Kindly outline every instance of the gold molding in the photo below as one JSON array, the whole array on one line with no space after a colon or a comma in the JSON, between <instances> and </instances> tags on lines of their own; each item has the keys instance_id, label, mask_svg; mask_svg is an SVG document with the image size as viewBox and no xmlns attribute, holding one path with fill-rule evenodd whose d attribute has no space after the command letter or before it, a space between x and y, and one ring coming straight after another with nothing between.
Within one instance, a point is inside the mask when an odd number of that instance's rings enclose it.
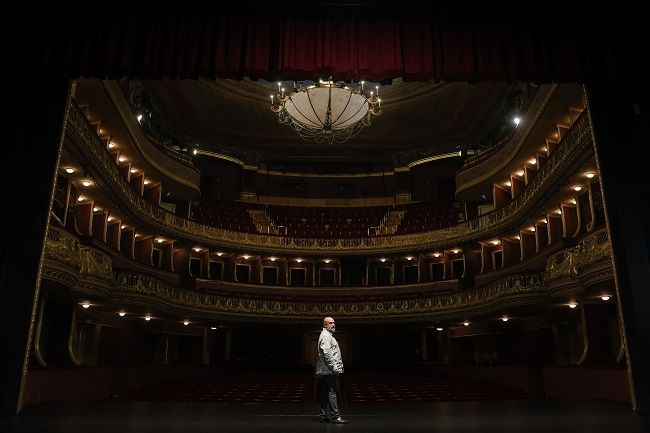
<instances>
[{"instance_id":1,"label":"gold molding","mask_svg":"<svg viewBox=\"0 0 650 433\"><path fill-rule=\"evenodd\" d=\"M176 287L150 276L125 272L113 272L110 257L98 251L81 245L75 237L59 229L51 228L47 236L45 278L60 282L77 292L98 296L111 301L153 306L171 314L191 314L197 317L239 320L269 320L312 321L324 315L332 314L350 321L364 321L376 319L405 321L440 320L458 320L470 315L497 314L506 307L540 304L555 296L584 291L585 284L576 275L593 275L600 281L611 276L611 267L598 267L609 259L609 244L606 231L601 231L586 238L577 246L552 255L548 259L546 272L509 275L487 285L470 290L448 294L429 295L413 298L412 293L396 294L390 299L347 301L330 301L327 294L312 300L297 300L290 296L282 297L263 295L247 296L210 293Z\"/></svg>"},{"instance_id":2,"label":"gold molding","mask_svg":"<svg viewBox=\"0 0 650 433\"><path fill-rule=\"evenodd\" d=\"M111 290L110 298L151 305L180 314L185 310L205 317L222 316L254 316L258 320L265 318L274 320L307 318L310 322L325 315L332 314L352 320L382 319L397 318L415 320L448 320L454 318L460 319L468 314L485 314L498 311L507 306L536 304L543 301L548 297L544 291L542 273L509 276L484 287L464 292L446 295L428 296L417 299L403 299L376 301L342 302L312 301L300 301L248 298L192 291L173 287L159 280L147 276L122 273L116 273L116 283Z\"/></svg>"},{"instance_id":3,"label":"gold molding","mask_svg":"<svg viewBox=\"0 0 650 433\"><path fill-rule=\"evenodd\" d=\"M563 250L548 257L546 267L545 285L564 278L573 279L577 279L583 272L586 268L602 262L611 261L612 257L608 234L607 230L601 230L580 241L576 247Z\"/></svg>"}]
</instances>

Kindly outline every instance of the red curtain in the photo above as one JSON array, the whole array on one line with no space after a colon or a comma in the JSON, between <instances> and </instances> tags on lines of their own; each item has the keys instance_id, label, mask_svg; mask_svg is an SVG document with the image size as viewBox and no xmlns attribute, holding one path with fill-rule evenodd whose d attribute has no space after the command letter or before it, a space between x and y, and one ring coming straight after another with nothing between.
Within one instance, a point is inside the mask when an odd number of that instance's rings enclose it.
<instances>
[{"instance_id":1,"label":"red curtain","mask_svg":"<svg viewBox=\"0 0 650 433\"><path fill-rule=\"evenodd\" d=\"M276 12L215 7L206 11L177 7L151 10L134 5L131 10L92 15L74 13L41 23L36 34L42 35L31 45L33 58L41 69L71 77L90 76L104 78L169 76L179 78L209 77L283 79L315 79L332 75L335 79L378 80L401 77L407 80L480 81L488 80L565 81L587 81L612 80L623 74L640 74L638 58L648 56L634 49L635 38L624 30L615 29L620 23L603 26L599 20L584 20L584 10L522 9L514 11L478 9L421 10L385 9L369 14L362 12L301 15L294 11L281 10Z\"/></svg>"}]
</instances>

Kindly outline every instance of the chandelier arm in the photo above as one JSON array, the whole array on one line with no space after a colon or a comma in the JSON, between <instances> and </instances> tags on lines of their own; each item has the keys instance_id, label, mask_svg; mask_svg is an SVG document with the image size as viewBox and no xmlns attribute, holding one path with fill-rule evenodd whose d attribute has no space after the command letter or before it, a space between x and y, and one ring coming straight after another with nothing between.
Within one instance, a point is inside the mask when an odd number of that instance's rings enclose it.
<instances>
[{"instance_id":1,"label":"chandelier arm","mask_svg":"<svg viewBox=\"0 0 650 433\"><path fill-rule=\"evenodd\" d=\"M325 127L330 129L328 130L332 132L332 128L331 107L331 102L332 88L331 84L328 88L328 101L326 114ZM330 140L330 145L332 142L332 140Z\"/></svg>"}]
</instances>

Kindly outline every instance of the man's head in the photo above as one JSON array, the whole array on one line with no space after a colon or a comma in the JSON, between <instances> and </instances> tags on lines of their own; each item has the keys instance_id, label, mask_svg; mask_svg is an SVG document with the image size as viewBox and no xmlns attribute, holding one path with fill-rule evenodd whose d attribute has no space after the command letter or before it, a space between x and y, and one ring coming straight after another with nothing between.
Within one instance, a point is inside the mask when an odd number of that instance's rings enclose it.
<instances>
[{"instance_id":1,"label":"man's head","mask_svg":"<svg viewBox=\"0 0 650 433\"><path fill-rule=\"evenodd\" d=\"M332 332L336 331L335 330L335 320L331 317L325 317L323 323L323 327L328 330Z\"/></svg>"}]
</instances>

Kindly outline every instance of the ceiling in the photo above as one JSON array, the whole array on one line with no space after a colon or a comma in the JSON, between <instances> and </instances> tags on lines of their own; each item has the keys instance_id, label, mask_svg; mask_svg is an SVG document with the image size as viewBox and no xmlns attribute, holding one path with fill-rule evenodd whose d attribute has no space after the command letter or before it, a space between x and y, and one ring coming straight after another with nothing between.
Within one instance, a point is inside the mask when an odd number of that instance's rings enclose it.
<instances>
[{"instance_id":1,"label":"ceiling","mask_svg":"<svg viewBox=\"0 0 650 433\"><path fill-rule=\"evenodd\" d=\"M415 161L475 146L479 139L504 126L508 120L518 85L499 82L484 82L476 84L391 81L380 85L383 113L356 136L344 143L318 144L304 141L291 128L278 123L276 114L269 109L269 96L278 88L276 83L262 81L218 79L182 80L163 79L131 82L131 88L146 94L156 115L178 137L189 143L198 144L201 151L209 151L235 159L246 165L254 166L283 161L364 163L386 164L395 167L405 166Z\"/></svg>"}]
</instances>

